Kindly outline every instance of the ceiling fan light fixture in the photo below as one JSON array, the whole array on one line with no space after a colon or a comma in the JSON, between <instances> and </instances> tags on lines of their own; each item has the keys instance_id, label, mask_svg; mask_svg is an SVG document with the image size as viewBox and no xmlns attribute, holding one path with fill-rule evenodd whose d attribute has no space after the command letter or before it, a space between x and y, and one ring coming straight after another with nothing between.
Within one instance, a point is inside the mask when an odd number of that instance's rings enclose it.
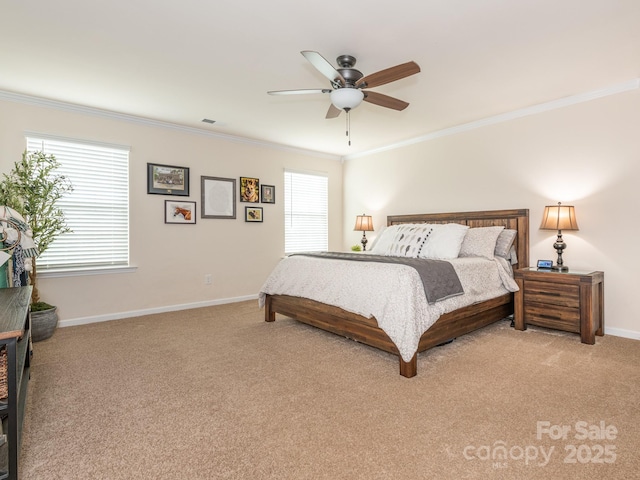
<instances>
[{"instance_id":1,"label":"ceiling fan light fixture","mask_svg":"<svg viewBox=\"0 0 640 480\"><path fill-rule=\"evenodd\" d=\"M364 97L364 93L360 89L349 87L345 87L331 91L330 97L333 105L337 108L345 110L350 110L357 107L362 101Z\"/></svg>"}]
</instances>

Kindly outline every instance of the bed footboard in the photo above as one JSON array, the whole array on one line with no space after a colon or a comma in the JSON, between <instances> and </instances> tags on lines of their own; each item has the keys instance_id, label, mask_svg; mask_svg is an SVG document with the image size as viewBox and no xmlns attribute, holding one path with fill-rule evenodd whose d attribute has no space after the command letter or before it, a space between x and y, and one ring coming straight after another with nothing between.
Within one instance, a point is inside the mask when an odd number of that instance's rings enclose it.
<instances>
[{"instance_id":1,"label":"bed footboard","mask_svg":"<svg viewBox=\"0 0 640 480\"><path fill-rule=\"evenodd\" d=\"M265 302L265 322L274 322L276 313L292 318L296 320L382 350L397 355L399 359L400 375L411 378L417 374L417 354L409 362L405 362L400 356L398 349L384 331L379 328L375 318L367 318L344 310L337 307L320 303L309 299L284 295L266 295Z\"/></svg>"},{"instance_id":2,"label":"bed footboard","mask_svg":"<svg viewBox=\"0 0 640 480\"><path fill-rule=\"evenodd\" d=\"M398 356L400 375L409 378L417 375L417 353L421 352L502 319L513 313L513 293L501 297L477 304L443 315L422 335L417 352L409 362L405 362L400 355L398 349L384 331L379 328L375 318L367 318L330 305L323 304L309 299L284 295L265 295L265 322L274 322L278 313L296 320L382 350Z\"/></svg>"}]
</instances>

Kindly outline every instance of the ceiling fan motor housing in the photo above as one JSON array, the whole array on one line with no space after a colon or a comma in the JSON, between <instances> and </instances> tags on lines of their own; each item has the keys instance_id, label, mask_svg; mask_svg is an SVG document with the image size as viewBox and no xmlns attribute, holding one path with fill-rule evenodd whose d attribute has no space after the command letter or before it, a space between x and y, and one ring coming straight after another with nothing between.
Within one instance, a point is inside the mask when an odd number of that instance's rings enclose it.
<instances>
[{"instance_id":1,"label":"ceiling fan motor housing","mask_svg":"<svg viewBox=\"0 0 640 480\"><path fill-rule=\"evenodd\" d=\"M342 76L345 79L346 85L354 86L358 80L360 80L363 76L362 72L354 68L356 62L356 58L350 55L341 55L336 58L336 63L340 66L337 70Z\"/></svg>"},{"instance_id":2,"label":"ceiling fan motor housing","mask_svg":"<svg viewBox=\"0 0 640 480\"><path fill-rule=\"evenodd\" d=\"M336 70L342 75L345 80L347 86L355 86L356 82L362 78L363 74L359 70L351 68L340 68Z\"/></svg>"}]
</instances>

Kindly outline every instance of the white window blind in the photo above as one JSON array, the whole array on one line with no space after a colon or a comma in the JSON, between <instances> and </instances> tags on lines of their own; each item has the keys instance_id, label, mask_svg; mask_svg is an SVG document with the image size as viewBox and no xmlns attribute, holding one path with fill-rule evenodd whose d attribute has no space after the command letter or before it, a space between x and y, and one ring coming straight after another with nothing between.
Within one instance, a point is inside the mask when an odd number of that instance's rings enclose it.
<instances>
[{"instance_id":1,"label":"white window blind","mask_svg":"<svg viewBox=\"0 0 640 480\"><path fill-rule=\"evenodd\" d=\"M63 211L68 225L72 231L58 237L37 259L38 271L61 271L91 269L129 265L129 151L128 147L117 147L80 143L63 139L45 137L27 136L27 150L32 151L42 151L48 155L54 155L61 165L57 172L68 177L73 185L73 191L65 195L58 204Z\"/></svg>"},{"instance_id":2,"label":"white window blind","mask_svg":"<svg viewBox=\"0 0 640 480\"><path fill-rule=\"evenodd\" d=\"M285 253L293 253L307 251L326 251L328 247L328 179L326 175L313 174L290 171L285 171L284 191L285 207Z\"/></svg>"}]
</instances>

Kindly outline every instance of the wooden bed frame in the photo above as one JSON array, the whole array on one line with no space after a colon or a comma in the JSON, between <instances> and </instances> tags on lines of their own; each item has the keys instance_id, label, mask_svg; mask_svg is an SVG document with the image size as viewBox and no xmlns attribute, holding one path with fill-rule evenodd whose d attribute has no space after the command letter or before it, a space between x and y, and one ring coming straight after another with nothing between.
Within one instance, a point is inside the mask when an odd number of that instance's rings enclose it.
<instances>
[{"instance_id":1,"label":"wooden bed frame","mask_svg":"<svg viewBox=\"0 0 640 480\"><path fill-rule=\"evenodd\" d=\"M513 294L509 293L497 298L471 305L443 315L422 335L416 354L409 362L405 362L400 356L397 348L384 331L379 328L375 318L369 318L346 311L340 308L304 298L284 295L267 295L265 302L265 321L270 322L275 321L277 313L377 348L398 355L401 376L412 377L417 374L417 353L423 351L490 324L511 315L514 310ZM474 227L481 227L498 225L517 230L515 245L517 250L518 264L513 267L529 267L529 211L526 209L424 214L388 216L387 225L410 223L458 223Z\"/></svg>"}]
</instances>

